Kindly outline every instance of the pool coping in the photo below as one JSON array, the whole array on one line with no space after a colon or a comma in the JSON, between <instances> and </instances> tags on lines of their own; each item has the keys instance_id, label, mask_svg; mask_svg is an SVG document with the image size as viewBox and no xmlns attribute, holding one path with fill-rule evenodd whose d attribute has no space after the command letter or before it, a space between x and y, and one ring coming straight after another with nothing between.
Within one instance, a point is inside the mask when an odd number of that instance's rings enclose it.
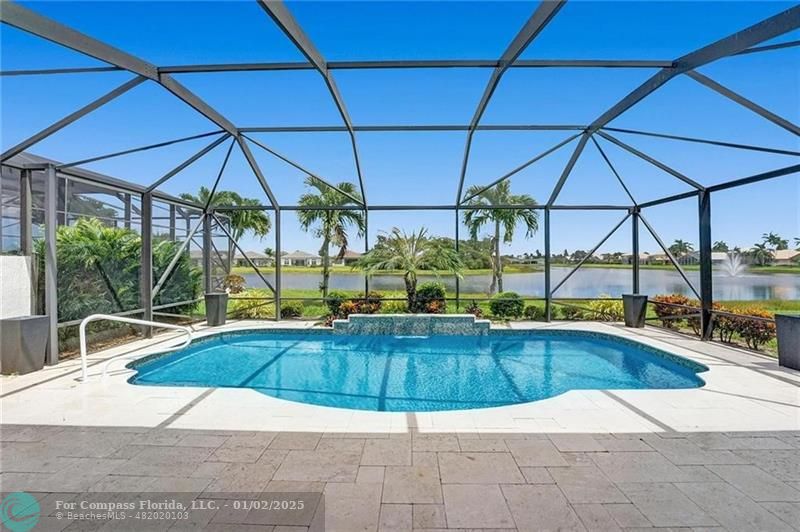
<instances>
[{"instance_id":1,"label":"pool coping","mask_svg":"<svg viewBox=\"0 0 800 532\"><path fill-rule=\"evenodd\" d=\"M693 371L697 374L710 371L708 366L684 356L620 335L610 334L606 332L577 329L561 329L557 328L535 329L510 329L490 328L487 335L475 335L476 337L495 336L533 336L542 335L571 337L594 338L618 342L627 346L640 349L652 355L663 358ZM329 328L316 328L304 329L272 327L255 327L224 331L213 331L201 336L194 337L185 349L216 339L224 339L256 333L263 334L308 334L338 338L345 336L384 336L395 337L391 335L344 335ZM125 367L134 371L139 367L164 357L173 356L181 353L184 349L175 351L164 351L147 354L128 363ZM133 374L127 381L131 384L138 384L133 381L137 374ZM452 335L440 334L425 337L446 337ZM705 386L705 380L697 376L702 383L700 387Z\"/></svg>"},{"instance_id":2,"label":"pool coping","mask_svg":"<svg viewBox=\"0 0 800 532\"><path fill-rule=\"evenodd\" d=\"M34 374L1 378L4 423L107 426L168 427L175 429L256 431L303 431L358 434L424 432L463 432L493 434L576 432L589 433L624 433L800 430L800 372L778 367L777 360L716 342L706 342L657 327L630 329L618 323L561 321L549 323L529 322L492 323L493 334L517 334L551 330L592 331L636 342L708 367L702 376L706 386L688 389L608 390L573 390L557 396L528 403L480 409L433 412L386 412L355 410L306 404L270 397L250 389L191 386L139 386L126 383L132 372L121 367L128 361L159 353L183 340L178 334L168 332L93 353L89 357L89 381L80 383L80 359L69 359ZM264 321L230 321L226 326L210 328L203 324L191 326L197 339L242 331L288 330L293 333L326 334L328 330L311 321L289 320L279 323ZM120 360L106 376L101 378L103 366L110 360Z\"/></svg>"}]
</instances>

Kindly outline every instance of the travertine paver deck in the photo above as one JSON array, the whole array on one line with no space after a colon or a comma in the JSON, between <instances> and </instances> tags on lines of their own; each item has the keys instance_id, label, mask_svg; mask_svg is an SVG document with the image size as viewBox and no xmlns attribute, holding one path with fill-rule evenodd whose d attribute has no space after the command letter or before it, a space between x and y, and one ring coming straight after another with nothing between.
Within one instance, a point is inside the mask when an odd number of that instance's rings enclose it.
<instances>
[{"instance_id":1,"label":"travertine paver deck","mask_svg":"<svg viewBox=\"0 0 800 532\"><path fill-rule=\"evenodd\" d=\"M162 492L183 492L188 500L213 497L217 500L264 497L268 493L305 492L324 493L324 505L315 510L324 514L325 531L470 529L567 530L613 530L657 527L771 531L800 530L800 432L790 431L754 433L572 434L515 433L373 433L369 434L218 431L136 427L1 425L0 488L4 492L27 490L43 501L88 499L109 493L132 494ZM196 521L149 521L143 530L307 530L274 526L271 515L221 509ZM44 515L42 530L86 529L87 523L71 522ZM119 523L89 523L89 529L119 528Z\"/></svg>"},{"instance_id":2,"label":"travertine paver deck","mask_svg":"<svg viewBox=\"0 0 800 532\"><path fill-rule=\"evenodd\" d=\"M284 532L324 526L331 531L437 529L608 530L662 527L675 529L800 530L800 373L780 368L773 359L655 329L632 330L602 323L513 323L512 328L556 327L595 330L635 339L708 365L703 388L676 390L574 390L552 398L520 405L464 411L410 413L357 411L308 405L277 399L252 390L130 385L124 363L118 361L106 379L101 378L103 362L114 355L142 356L178 341L174 335L162 335L91 355L89 382L78 382L79 365L74 359L30 375L0 378L0 491L32 491L47 509L57 500L127 499L132 494L179 492L188 500L236 500L271 493L324 493L324 503L278 519L268 513L221 507L185 521L147 522L146 530L260 530ZM69 523L46 514L37 530L136 528L132 522ZM310 328L310 322L291 322L280 327ZM252 327L253 323L231 323L225 328Z\"/></svg>"}]
</instances>

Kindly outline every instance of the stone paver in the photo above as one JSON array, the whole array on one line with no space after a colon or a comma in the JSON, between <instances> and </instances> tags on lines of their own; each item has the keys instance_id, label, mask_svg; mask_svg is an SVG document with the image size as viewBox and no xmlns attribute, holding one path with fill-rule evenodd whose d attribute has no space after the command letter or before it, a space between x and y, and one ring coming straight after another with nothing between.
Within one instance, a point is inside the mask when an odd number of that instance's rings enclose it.
<instances>
[{"instance_id":1,"label":"stone paver","mask_svg":"<svg viewBox=\"0 0 800 532\"><path fill-rule=\"evenodd\" d=\"M629 500L606 477L596 466L577 466L575 467L554 467L548 468L549 473L571 503L623 503Z\"/></svg>"},{"instance_id":2,"label":"stone paver","mask_svg":"<svg viewBox=\"0 0 800 532\"><path fill-rule=\"evenodd\" d=\"M716 526L717 522L674 485L667 483L633 483L631 484L620 484L620 488L631 501L655 527L685 527Z\"/></svg>"},{"instance_id":3,"label":"stone paver","mask_svg":"<svg viewBox=\"0 0 800 532\"><path fill-rule=\"evenodd\" d=\"M447 452L439 454L439 466L442 483L474 484L479 483L526 483L524 478L511 455L507 453L456 453Z\"/></svg>"},{"instance_id":4,"label":"stone paver","mask_svg":"<svg viewBox=\"0 0 800 532\"><path fill-rule=\"evenodd\" d=\"M281 480L316 481L339 482L355 482L361 457L360 453L329 451L290 451L274 475L274 479Z\"/></svg>"},{"instance_id":5,"label":"stone paver","mask_svg":"<svg viewBox=\"0 0 800 532\"><path fill-rule=\"evenodd\" d=\"M444 503L447 522L449 528L514 528L514 521L507 505L506 500L499 486L495 484L455 484L443 486Z\"/></svg>"},{"instance_id":6,"label":"stone paver","mask_svg":"<svg viewBox=\"0 0 800 532\"><path fill-rule=\"evenodd\" d=\"M515 522L519 530L583 530L584 527L574 510L557 486L553 485L503 485L502 490Z\"/></svg>"},{"instance_id":7,"label":"stone paver","mask_svg":"<svg viewBox=\"0 0 800 532\"><path fill-rule=\"evenodd\" d=\"M729 530L766 530L778 532L793 529L768 511L728 484L722 483L707 483L696 483L676 484L676 486L694 502L711 515L716 521Z\"/></svg>"},{"instance_id":8,"label":"stone paver","mask_svg":"<svg viewBox=\"0 0 800 532\"><path fill-rule=\"evenodd\" d=\"M412 466L387 466L385 471L382 502L387 503L442 504L442 494L438 468L422 465Z\"/></svg>"},{"instance_id":9,"label":"stone paver","mask_svg":"<svg viewBox=\"0 0 800 532\"><path fill-rule=\"evenodd\" d=\"M517 463L520 467L533 466L565 466L569 465L563 456L549 440L519 440L515 439L505 441L508 447Z\"/></svg>"},{"instance_id":10,"label":"stone paver","mask_svg":"<svg viewBox=\"0 0 800 532\"><path fill-rule=\"evenodd\" d=\"M276 493L324 492L324 505L294 516L299 521L313 518L318 528L325 517L326 530L369 531L498 529L503 530L643 530L652 527L691 530L797 530L800 519L800 449L794 446L799 439L794 432L730 433L591 434L383 433L344 434L203 431L114 427L54 427L0 425L0 492L26 490L36 495L44 507L58 500L116 500L132 493L180 493L187 501L197 498L222 502L242 498L254 500ZM306 530L307 524L282 519L265 512L227 509L181 522L164 522L149 529L162 530ZM56 520L50 507L41 519L43 530L111 528ZM68 443L72 435L83 449L71 449ZM115 527L136 530L130 523Z\"/></svg>"},{"instance_id":11,"label":"stone paver","mask_svg":"<svg viewBox=\"0 0 800 532\"><path fill-rule=\"evenodd\" d=\"M412 449L410 440L400 439L370 439L365 442L361 464L364 465L383 466L392 465L412 465Z\"/></svg>"}]
</instances>

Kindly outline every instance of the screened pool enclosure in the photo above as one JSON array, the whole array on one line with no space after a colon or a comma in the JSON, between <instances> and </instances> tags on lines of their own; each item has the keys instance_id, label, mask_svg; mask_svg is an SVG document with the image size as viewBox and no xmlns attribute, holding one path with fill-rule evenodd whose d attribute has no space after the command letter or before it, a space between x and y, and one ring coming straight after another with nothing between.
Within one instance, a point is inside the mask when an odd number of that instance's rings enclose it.
<instances>
[{"instance_id":1,"label":"screened pool enclosure","mask_svg":"<svg viewBox=\"0 0 800 532\"><path fill-rule=\"evenodd\" d=\"M350 58L331 61L312 30L306 30L293 6L279 1L257 1L246 25L281 31L285 42L302 54L302 60L168 65L152 62L39 13L39 5L4 2L0 8L3 30L35 37L93 59L68 66L2 67L3 84L22 78L53 87L50 98L58 100L63 79L125 75L123 83L32 134L21 135L2 152L2 252L42 257L38 304L51 320L50 346L58 346L58 330L73 327L85 316L98 311L160 319L186 318L203 294L195 292L188 300L179 285L193 275L186 266L193 264L202 270L202 292L216 291L235 262L249 267L270 295L265 302L281 320L281 299L303 299L282 289L282 259L274 260L274 272L266 273L235 233L230 220L242 212L267 212L272 225L267 238L276 258L297 248L282 241L282 224L291 223L299 210L350 210L363 213L366 252L378 233L409 213L434 213L446 220L456 249L469 237L461 220L476 198L513 178L540 200L532 203L480 205L485 210L531 209L539 213L543 285L537 298L543 301L548 322L559 291L611 237L625 231L631 267L625 292L641 293L641 237L651 238L698 301L701 336L710 338L715 315L712 270L712 200L720 192L800 173L799 127L796 123L797 93L787 96L794 104L794 116L783 117L700 70L721 60L740 58L743 70L763 57L797 50L800 7L779 8L762 2L767 18L739 20L727 36L699 36L699 45L673 57L635 59L636 49L617 58L537 58L536 43L548 39L548 28L569 21L571 1L546 1L528 6L521 29L517 23L505 33L513 37L499 56L486 58L418 59L418 50L410 50L407 58L360 60L371 50L354 48ZM138 146L66 160L36 149L48 138L138 91L158 89L211 126L196 133ZM457 122L409 121L404 115L395 123L370 123L350 118L358 91L351 88L369 76L401 76L406 72L435 73L439 91L451 74L461 84L460 72L481 73L470 119ZM302 83L322 83L339 123L258 125L233 117L200 95L221 75L251 83L254 75L295 74ZM735 116L722 120L736 140L618 126L620 118L679 82L712 95L791 140L771 145L743 142ZM458 160L445 177L428 184L396 175L371 175L363 155L365 138L382 135L397 139L391 158L411 157L399 139L416 135L446 135L459 144ZM85 231L102 231L103 226L129 228L141 238L117 245L134 247L141 259L125 271L106 272L87 256L77 264L59 264L56 247L71 245L55 231L88 216L101 222ZM722 152L768 158L777 164L757 172L707 181L706 171L681 170L641 144L653 140L669 142L670 150L709 150L710 163ZM551 235L558 227L557 214L572 212L615 217L610 224L602 218L603 236L557 280L552 277L554 248ZM338 135L337 158L345 152L352 166L348 176L357 195L340 189L339 179L309 168L300 157L289 156L267 140L297 135ZM699 276L690 276L648 215L652 208L687 201L693 204ZM576 88L564 71L588 72L580 90L605 93L611 104L580 123L523 121L529 108L545 108L556 117L571 104L557 101L562 80L565 100ZM96 164L191 144L192 152L175 159L167 170L140 182L94 170ZM510 164L488 154L494 175L477 179L469 173L483 136L539 136L525 159ZM297 201L297 188L284 195L275 192L285 181L269 170L265 160L279 161L301 177L311 177L342 196L342 206L308 206ZM114 294L107 309L81 307L81 280L58 277L66 267L95 277ZM588 174L609 176L623 200L606 202L605 184L579 181L582 201L564 200L575 170L589 160ZM492 103L504 96L501 82L508 77L517 87L515 106L501 119L488 120ZM525 100L525 75L537 76L530 87L551 76L552 98ZM223 187L260 200L233 206L214 206L213 195ZM646 182L637 189L631 183L648 170L672 181L674 192L663 194ZM105 132L96 124L72 145L80 154ZM213 154L223 155L214 172L203 170L203 184L190 171ZM547 179L527 180L525 173L561 156L558 169L547 169ZM690 108L692 92L673 108L662 106L648 115L653 119ZM247 171L225 181L226 166L233 157L241 157ZM612 98L598 85L617 76L625 79ZM461 281L455 279L451 299L459 309L464 307ZM292 100L277 105L315 106L301 90ZM204 12L253 9L208 2ZM373 200L373 182L399 191ZM201 183L210 190L210 198L182 197L180 193L195 193ZM337 20L330 20L315 30L327 41ZM449 199L435 198L440 182L450 183ZM146 119L169 130L170 122L154 112ZM623 156L629 162L647 170L626 172L618 163ZM115 25L132 27L150 22L117 18ZM788 68L798 68L796 56L774 55L789 61ZM454 25L463 4L450 4ZM47 362L58 361L58 348L52 348ZM386 201L407 194L416 201ZM364 277L362 291L369 293L371 278ZM683 34L676 29L668 41L679 41ZM338 32L338 41L348 43L348 32ZM340 79L347 79L348 91L338 89ZM258 193L245 193L245 179ZM33 98L25 103L33 110L38 104ZM752 73L768 86L760 70ZM681 8L691 16L692 2ZM258 109L277 103L263 100ZM330 152L320 143L321 157ZM3 55L16 53L6 45Z\"/></svg>"}]
</instances>

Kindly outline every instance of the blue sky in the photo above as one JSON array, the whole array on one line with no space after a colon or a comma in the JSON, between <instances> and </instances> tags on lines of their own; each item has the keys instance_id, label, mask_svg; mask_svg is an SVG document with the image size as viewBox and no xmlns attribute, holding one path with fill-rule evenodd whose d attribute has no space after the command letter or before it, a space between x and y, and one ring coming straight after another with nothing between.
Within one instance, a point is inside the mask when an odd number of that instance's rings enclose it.
<instances>
[{"instance_id":1,"label":"blue sky","mask_svg":"<svg viewBox=\"0 0 800 532\"><path fill-rule=\"evenodd\" d=\"M536 2L327 2L289 2L291 11L327 60L434 58L492 59L498 57L535 8ZM259 61L298 61L302 56L254 2L25 2L30 8L159 65ZM586 58L673 59L792 6L785 2L600 2L571 0L521 57L525 59ZM355 124L468 124L490 74L488 69L336 71L334 76ZM504 76L483 118L483 124L587 124L654 73L648 69L512 69ZM454 202L465 139L464 132L440 133L359 133L358 140L368 199L372 205L406 203L448 204ZM146 83L37 145L32 152L66 162L211 130L216 127L155 84ZM342 122L319 75L312 71L179 75L178 79L239 126L298 125L338 125ZM612 126L800 150L798 138L689 79L680 76L613 122ZM1 78L1 143L4 149L131 78L127 73ZM789 237L800 236L800 178L793 176L716 195L713 206L713 238L748 247L767 230ZM800 48L727 58L700 71L795 123L800 123ZM797 163L795 158L619 134L619 138L706 185ZM566 132L480 132L475 135L465 186L485 184L571 135ZM356 179L348 136L342 133L253 135L259 140L333 182ZM92 66L100 62L5 26L0 29L2 69ZM629 203L593 145L588 147L558 199L562 204ZM88 168L139 183L149 184L209 141L205 139L93 164ZM684 184L603 140L599 142L639 202L688 190ZM620 213L554 213L553 249L590 249L621 217ZM512 178L513 189L545 202L573 147L573 142ZM691 199L644 213L667 242L679 237L696 243L696 205ZM397 224L409 230L425 224L434 234L453 234L452 212L380 213L370 214L370 237ZM255 147L255 155L280 203L292 205L304 190L302 174ZM227 147L226 143L162 187L167 192L178 193L212 185ZM235 150L220 186L267 202L239 152ZM318 243L300 231L294 213L284 213L284 247L316 250ZM543 248L541 233L527 242L519 233L507 251L518 253ZM628 250L630 231L626 225L601 250ZM270 236L261 243L248 239L244 246L252 250L274 245ZM656 251L656 242L644 237L642 249ZM774 42L800 38L795 31Z\"/></svg>"}]
</instances>

